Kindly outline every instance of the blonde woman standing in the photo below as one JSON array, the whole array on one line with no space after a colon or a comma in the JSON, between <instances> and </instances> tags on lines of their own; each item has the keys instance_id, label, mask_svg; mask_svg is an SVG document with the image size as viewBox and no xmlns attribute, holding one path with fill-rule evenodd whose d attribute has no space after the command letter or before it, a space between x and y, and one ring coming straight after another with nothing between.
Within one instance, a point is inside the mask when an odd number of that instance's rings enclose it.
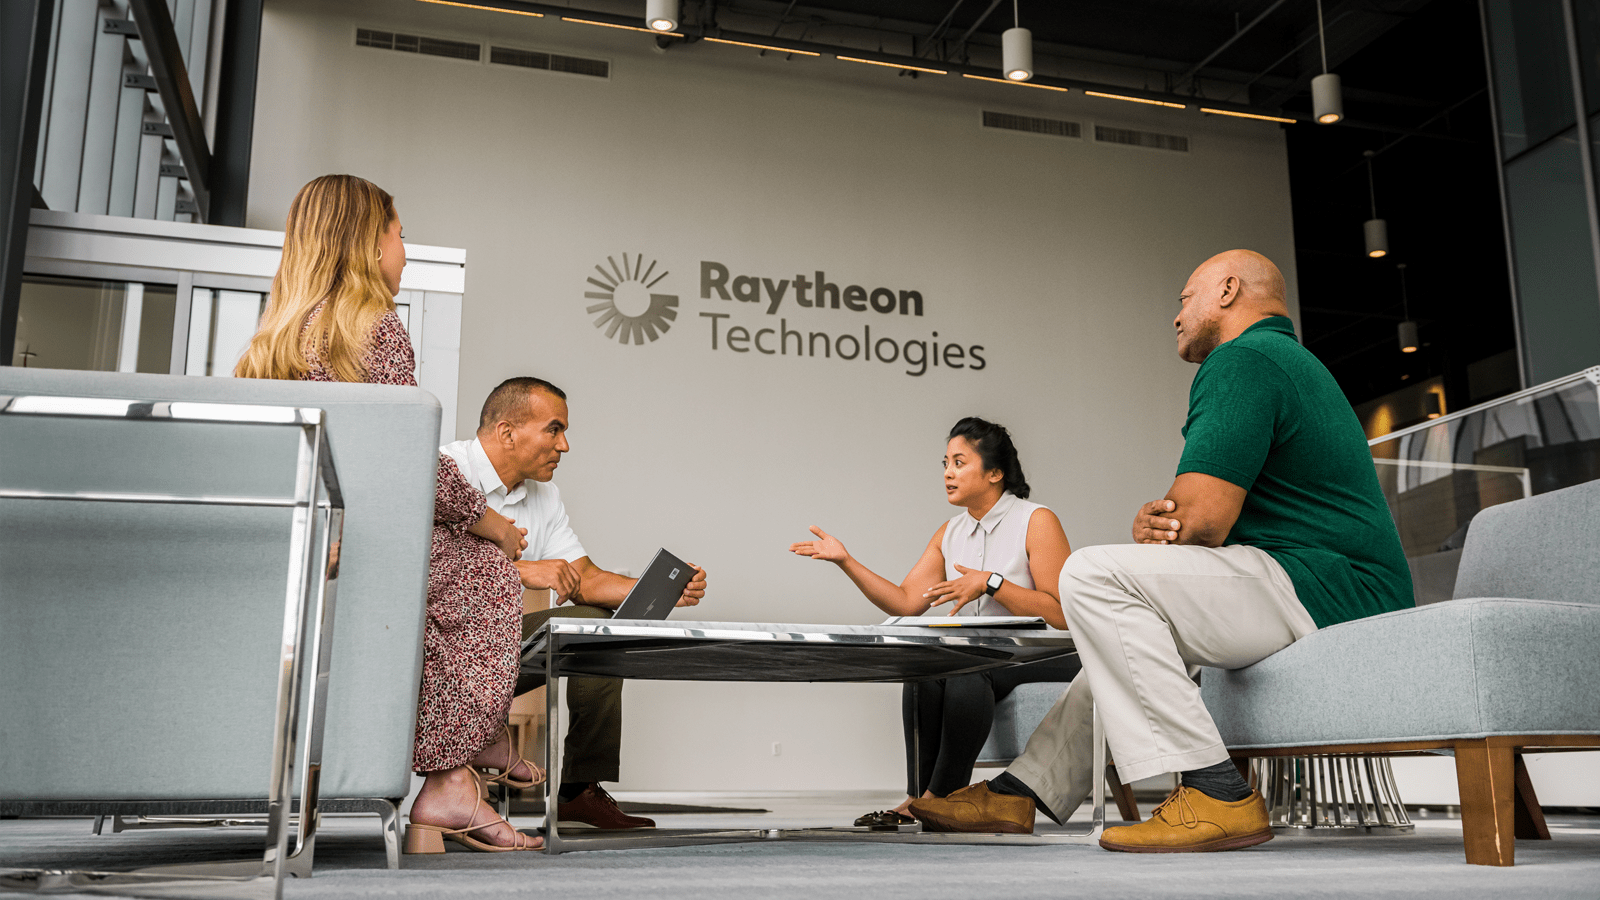
<instances>
[{"instance_id":1,"label":"blonde woman standing","mask_svg":"<svg viewBox=\"0 0 1600 900\"><path fill-rule=\"evenodd\" d=\"M490 780L522 788L541 782L545 773L513 752L505 726L519 665L522 584L513 562L526 545L525 531L487 507L485 496L467 482L450 458L439 460L424 642L424 659L412 767L426 778L412 808L405 842L406 853L442 853L444 837L483 851L533 850L542 847L542 839L519 833L481 800L480 768L498 771ZM309 182L293 199L286 224L283 256L262 321L234 373L240 377L356 382L416 386L414 353L393 305L405 260L401 223L390 195L368 181L351 175L327 175Z\"/></svg>"}]
</instances>

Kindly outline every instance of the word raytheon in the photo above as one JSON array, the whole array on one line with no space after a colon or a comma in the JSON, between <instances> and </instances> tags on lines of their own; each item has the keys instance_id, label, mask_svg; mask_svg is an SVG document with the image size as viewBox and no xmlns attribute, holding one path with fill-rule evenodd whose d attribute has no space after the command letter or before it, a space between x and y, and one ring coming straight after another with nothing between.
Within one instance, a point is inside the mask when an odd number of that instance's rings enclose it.
<instances>
[{"instance_id":1,"label":"word raytheon","mask_svg":"<svg viewBox=\"0 0 1600 900\"><path fill-rule=\"evenodd\" d=\"M767 304L765 314L775 314L787 296L792 295L798 307L821 309L845 309L861 313L869 309L880 314L923 315L923 296L916 290L892 290L883 286L868 290L859 285L840 286L827 281L824 271L816 271L814 280L807 279L804 274L796 274L793 279L774 280L769 278L744 275L732 276L724 264L712 261L701 261L701 299L712 299L714 295L723 300Z\"/></svg>"},{"instance_id":2,"label":"word raytheon","mask_svg":"<svg viewBox=\"0 0 1600 900\"><path fill-rule=\"evenodd\" d=\"M735 353L748 353L753 343L756 352L767 355L789 355L791 337L796 356L817 357L819 342L823 358L875 360L890 364L901 362L907 365L906 374L916 377L924 374L930 366L981 372L987 365L983 345L962 346L954 343L940 343L938 332L932 332L932 341L914 340L900 341L889 336L873 340L870 325L864 326L861 337L851 333L833 335L823 332L802 332L787 328L787 318L780 318L779 329L761 328L753 333L742 325L731 325L719 330L720 320L730 318L728 313L699 312L699 317L711 319L711 348L714 352L724 346ZM776 348L765 338L776 336Z\"/></svg>"}]
</instances>

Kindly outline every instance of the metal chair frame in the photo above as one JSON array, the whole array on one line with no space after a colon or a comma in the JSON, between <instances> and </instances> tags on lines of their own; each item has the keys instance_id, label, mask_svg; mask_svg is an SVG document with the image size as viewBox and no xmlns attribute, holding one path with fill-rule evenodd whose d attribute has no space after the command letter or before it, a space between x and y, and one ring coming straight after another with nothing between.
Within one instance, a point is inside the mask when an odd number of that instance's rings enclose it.
<instances>
[{"instance_id":1,"label":"metal chair frame","mask_svg":"<svg viewBox=\"0 0 1600 900\"><path fill-rule=\"evenodd\" d=\"M318 793L338 570L331 557L342 537L344 503L326 431L324 411L317 408L216 403L45 396L0 396L0 417L61 417L160 423L182 422L295 428L299 430L294 489L289 497L230 496L119 492L57 492L0 487L0 498L76 502L150 503L293 509L289 560L277 678L273 747L266 812L267 839L262 859L145 867L129 872L0 868L0 890L46 893L76 892L155 897L281 898L284 874L310 877L318 822ZM304 689L308 658L315 666L310 691ZM294 852L288 852L291 830L296 838ZM293 800L296 786L303 803Z\"/></svg>"}]
</instances>

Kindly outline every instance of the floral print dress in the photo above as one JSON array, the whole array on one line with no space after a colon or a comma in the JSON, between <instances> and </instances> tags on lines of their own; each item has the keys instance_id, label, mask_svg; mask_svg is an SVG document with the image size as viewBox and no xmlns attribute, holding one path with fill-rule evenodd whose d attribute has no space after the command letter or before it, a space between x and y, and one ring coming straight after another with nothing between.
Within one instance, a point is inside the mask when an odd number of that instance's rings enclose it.
<instances>
[{"instance_id":1,"label":"floral print dress","mask_svg":"<svg viewBox=\"0 0 1600 900\"><path fill-rule=\"evenodd\" d=\"M487 504L483 493L468 483L449 456L439 460L429 574L423 665L412 767L420 773L464 766L498 736L507 718L520 662L522 587L517 570L494 543L465 530L483 516ZM393 309L372 328L364 363L367 383L416 386L414 353L409 336ZM302 379L312 381L338 380L314 353L309 353L311 368ZM308 324L322 310L320 306L308 316Z\"/></svg>"}]
</instances>

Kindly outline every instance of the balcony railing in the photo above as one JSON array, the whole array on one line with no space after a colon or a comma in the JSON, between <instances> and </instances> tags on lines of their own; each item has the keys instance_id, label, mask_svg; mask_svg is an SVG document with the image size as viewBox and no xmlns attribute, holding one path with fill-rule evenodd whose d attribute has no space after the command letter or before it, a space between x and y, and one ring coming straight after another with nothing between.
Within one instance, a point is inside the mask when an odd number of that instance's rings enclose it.
<instances>
[{"instance_id":1,"label":"balcony railing","mask_svg":"<svg viewBox=\"0 0 1600 900\"><path fill-rule=\"evenodd\" d=\"M1461 552L1472 517L1482 508L1600 478L1600 366L1368 441L1381 482L1410 564L1419 604L1451 599Z\"/></svg>"}]
</instances>

